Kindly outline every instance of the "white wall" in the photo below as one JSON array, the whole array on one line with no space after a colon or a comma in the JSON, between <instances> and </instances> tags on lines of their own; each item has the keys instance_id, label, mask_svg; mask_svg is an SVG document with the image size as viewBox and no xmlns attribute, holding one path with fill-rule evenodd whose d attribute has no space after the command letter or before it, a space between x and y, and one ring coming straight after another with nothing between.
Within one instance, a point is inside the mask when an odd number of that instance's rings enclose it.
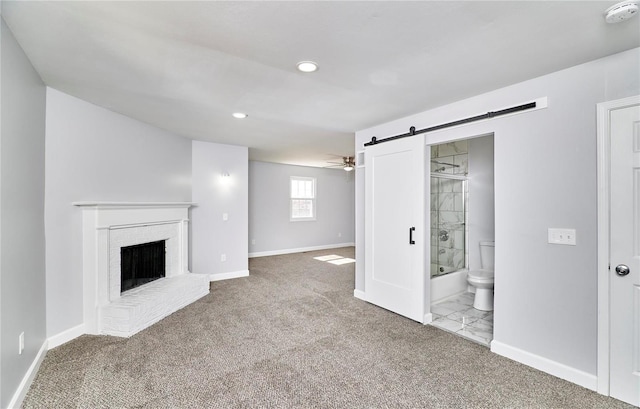
<instances>
[{"instance_id":1,"label":"white wall","mask_svg":"<svg viewBox=\"0 0 640 409\"><path fill-rule=\"evenodd\" d=\"M496 252L495 282L494 343L519 354L521 359L549 363L552 367L567 372L572 381L595 388L597 323L596 206L596 103L640 94L640 49L634 49L395 121L357 132L356 151L375 134L378 138L403 133L412 125L419 129L527 102L540 97L548 97L548 108L474 123L427 134L428 144L494 133L495 175L495 230ZM560 246L547 244L548 227L576 228L578 246ZM364 265L361 256L357 261L356 282L363 284ZM357 220L364 218L363 202L359 201ZM365 246L360 240L356 246Z\"/></svg>"},{"instance_id":2,"label":"white wall","mask_svg":"<svg viewBox=\"0 0 640 409\"><path fill-rule=\"evenodd\" d=\"M273 254L298 249L327 246L352 245L355 240L354 213L355 209L354 174L340 169L332 169L287 165L250 161L249 166L249 255ZM315 221L290 221L289 199L290 195L290 176L312 177L316 178L316 199L317 215Z\"/></svg>"},{"instance_id":3,"label":"white wall","mask_svg":"<svg viewBox=\"0 0 640 409\"><path fill-rule=\"evenodd\" d=\"M70 204L75 201L191 201L191 141L97 106L47 87L45 222L47 242L46 254L47 276L47 333L49 337L82 324L82 218L80 209Z\"/></svg>"},{"instance_id":4,"label":"white wall","mask_svg":"<svg viewBox=\"0 0 640 409\"><path fill-rule=\"evenodd\" d=\"M193 141L192 146L192 198L197 205L191 209L191 271L195 273L217 275L236 276L248 273L247 237L248 233L248 148L244 147ZM221 261L221 254L226 254L226 262ZM222 219L225 212L228 217L226 221ZM221 177L224 172L228 173L229 177Z\"/></svg>"},{"instance_id":5,"label":"white wall","mask_svg":"<svg viewBox=\"0 0 640 409\"><path fill-rule=\"evenodd\" d=\"M0 250L0 314L0 407L7 407L13 397L19 395L19 385L37 358L46 338L44 189L45 181L44 165L45 145L45 87L3 20L1 20L0 46L2 58L0 62L1 77L0 146ZM20 332L24 332L25 348L22 355L18 355L18 340Z\"/></svg>"},{"instance_id":6,"label":"white wall","mask_svg":"<svg viewBox=\"0 0 640 409\"><path fill-rule=\"evenodd\" d=\"M494 197L494 156L493 135L468 140L468 187L469 191L468 208L468 220L469 268L475 270L481 268L479 241L495 240Z\"/></svg>"}]
</instances>

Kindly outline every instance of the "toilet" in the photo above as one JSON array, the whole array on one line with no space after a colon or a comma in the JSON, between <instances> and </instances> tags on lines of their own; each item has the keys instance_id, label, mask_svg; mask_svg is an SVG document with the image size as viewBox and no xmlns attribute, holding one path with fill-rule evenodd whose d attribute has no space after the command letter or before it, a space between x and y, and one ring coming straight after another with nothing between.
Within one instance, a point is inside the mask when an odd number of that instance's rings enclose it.
<instances>
[{"instance_id":1,"label":"toilet","mask_svg":"<svg viewBox=\"0 0 640 409\"><path fill-rule=\"evenodd\" d=\"M493 311L494 270L494 253L495 243L492 241L480 241L480 248L481 270L469 270L467 280L470 285L475 288L475 294L473 308L484 311Z\"/></svg>"}]
</instances>

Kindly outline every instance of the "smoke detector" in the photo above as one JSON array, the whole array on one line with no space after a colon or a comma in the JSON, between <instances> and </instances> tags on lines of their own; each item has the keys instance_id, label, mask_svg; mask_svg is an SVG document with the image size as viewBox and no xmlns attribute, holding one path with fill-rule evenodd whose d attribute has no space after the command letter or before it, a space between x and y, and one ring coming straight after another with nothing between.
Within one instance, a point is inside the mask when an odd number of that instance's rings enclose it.
<instances>
[{"instance_id":1,"label":"smoke detector","mask_svg":"<svg viewBox=\"0 0 640 409\"><path fill-rule=\"evenodd\" d=\"M638 13L638 1L623 1L612 6L605 10L605 19L607 23L618 23L622 21L626 20L634 16Z\"/></svg>"}]
</instances>

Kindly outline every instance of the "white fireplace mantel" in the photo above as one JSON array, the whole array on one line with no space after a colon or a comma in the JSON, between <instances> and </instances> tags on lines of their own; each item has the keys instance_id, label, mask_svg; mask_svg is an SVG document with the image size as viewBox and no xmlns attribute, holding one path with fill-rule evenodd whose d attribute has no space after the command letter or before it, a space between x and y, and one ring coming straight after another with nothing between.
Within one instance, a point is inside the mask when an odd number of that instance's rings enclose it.
<instances>
[{"instance_id":1,"label":"white fireplace mantel","mask_svg":"<svg viewBox=\"0 0 640 409\"><path fill-rule=\"evenodd\" d=\"M83 311L85 332L91 334L106 334L120 336L130 336L203 296L208 293L208 277L189 273L188 268L188 209L195 203L187 202L109 202L87 201L71 203L82 209L83 227ZM166 243L167 265L165 277L124 293L120 295L120 247L164 239Z\"/></svg>"},{"instance_id":2,"label":"white fireplace mantel","mask_svg":"<svg viewBox=\"0 0 640 409\"><path fill-rule=\"evenodd\" d=\"M188 208L197 204L190 202L136 202L114 201L78 201L71 204L75 206L86 207L118 208L130 208L151 207L168 208L175 207L180 208L184 207Z\"/></svg>"}]
</instances>

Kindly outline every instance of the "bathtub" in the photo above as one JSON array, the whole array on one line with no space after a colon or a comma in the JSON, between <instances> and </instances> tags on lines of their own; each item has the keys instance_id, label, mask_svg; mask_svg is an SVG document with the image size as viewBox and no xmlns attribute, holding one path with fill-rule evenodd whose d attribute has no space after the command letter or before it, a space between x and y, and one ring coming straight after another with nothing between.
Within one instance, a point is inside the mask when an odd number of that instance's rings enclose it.
<instances>
[{"instance_id":1,"label":"bathtub","mask_svg":"<svg viewBox=\"0 0 640 409\"><path fill-rule=\"evenodd\" d=\"M433 277L430 281L431 290L430 292L431 296L430 300L432 304L443 300L454 295L468 291L467 275L468 269L463 269L440 276Z\"/></svg>"}]
</instances>

